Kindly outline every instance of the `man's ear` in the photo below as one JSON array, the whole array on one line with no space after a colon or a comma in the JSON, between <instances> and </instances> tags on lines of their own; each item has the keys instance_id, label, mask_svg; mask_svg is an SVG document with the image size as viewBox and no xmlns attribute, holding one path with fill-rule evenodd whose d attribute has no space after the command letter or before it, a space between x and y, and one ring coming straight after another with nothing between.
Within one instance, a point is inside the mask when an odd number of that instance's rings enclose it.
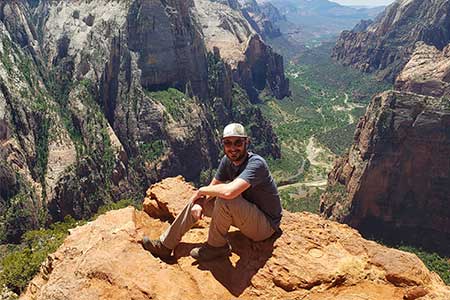
<instances>
[{"instance_id":1,"label":"man's ear","mask_svg":"<svg viewBox=\"0 0 450 300\"><path fill-rule=\"evenodd\" d=\"M246 145L249 146L250 144L250 137L247 137L246 141Z\"/></svg>"}]
</instances>

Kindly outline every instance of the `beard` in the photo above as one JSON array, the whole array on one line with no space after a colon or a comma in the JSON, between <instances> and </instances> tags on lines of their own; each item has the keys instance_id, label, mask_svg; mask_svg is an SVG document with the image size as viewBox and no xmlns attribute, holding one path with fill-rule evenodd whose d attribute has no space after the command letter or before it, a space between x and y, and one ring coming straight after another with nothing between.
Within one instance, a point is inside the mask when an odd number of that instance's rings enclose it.
<instances>
[{"instance_id":1,"label":"beard","mask_svg":"<svg viewBox=\"0 0 450 300\"><path fill-rule=\"evenodd\" d=\"M231 161L236 163L242 161L246 158L247 154L247 145L245 145L241 148L243 149L238 148L233 150L226 150L224 149L225 154L228 158Z\"/></svg>"}]
</instances>

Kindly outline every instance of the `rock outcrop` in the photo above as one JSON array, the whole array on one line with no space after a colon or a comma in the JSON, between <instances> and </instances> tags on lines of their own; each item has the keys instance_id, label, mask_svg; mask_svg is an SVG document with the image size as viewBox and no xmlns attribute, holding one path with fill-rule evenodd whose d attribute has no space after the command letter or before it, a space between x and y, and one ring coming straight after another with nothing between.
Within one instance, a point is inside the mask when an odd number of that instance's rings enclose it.
<instances>
[{"instance_id":1,"label":"rock outcrop","mask_svg":"<svg viewBox=\"0 0 450 300\"><path fill-rule=\"evenodd\" d=\"M450 34L448 30L450 23L450 1L433 0L429 1L415 0L398 0L386 8L385 12L364 30L360 30L361 26L357 26L358 30L344 31L337 42L332 55L334 59L341 63L366 72L375 72L379 78L386 79L393 82L410 58L416 42L420 40L441 50L450 42Z\"/></svg>"},{"instance_id":2,"label":"rock outcrop","mask_svg":"<svg viewBox=\"0 0 450 300\"><path fill-rule=\"evenodd\" d=\"M142 194L144 186L166 177L181 174L191 181L208 181L220 158L220 130L231 121L241 121L254 137L254 150L265 156L280 157L280 147L270 124L252 102L263 89L280 98L288 93L287 81L284 77L282 57L274 53L256 34L237 6L233 12L233 18L221 19L230 28L246 28L242 33L232 32L233 39L242 39L238 52L226 53L227 44L211 45L207 32L210 20L199 17L197 10L201 5L220 5L213 1L194 2L177 0L162 1L111 1L107 0L51 1L18 1L0 2L0 157L0 182L5 182L8 188L0 188L0 239L17 242L24 231L62 218L69 214L77 218L90 217L102 204ZM236 63L231 62L235 54Z\"/></svg>"},{"instance_id":3,"label":"rock outcrop","mask_svg":"<svg viewBox=\"0 0 450 300\"><path fill-rule=\"evenodd\" d=\"M258 28L253 21L249 22L244 16L245 12L238 1L219 1L195 0L195 13L200 23L205 25L202 29L205 36L206 47L211 51L216 48L220 50L220 55L226 63L230 65L233 73L233 79L241 85L248 94L252 102L258 102L258 94L266 88L277 98L280 99L290 95L288 79L284 76L284 68L282 56L273 52L270 46L266 45L261 39L257 32Z\"/></svg>"},{"instance_id":4,"label":"rock outcrop","mask_svg":"<svg viewBox=\"0 0 450 300\"><path fill-rule=\"evenodd\" d=\"M145 251L138 242L145 233L154 239L169 225L129 206L124 209L107 213L89 224L73 229L63 245L53 254L49 256L40 273L32 281L20 299L32 300L73 299L201 299L312 299L399 299L443 300L450 298L450 290L435 273L430 272L415 255L385 247L364 239L353 229L308 213L285 213L281 225L283 233L266 241L255 243L249 240L237 230L232 230L228 235L233 250L231 257L197 265L188 254L191 249L206 240L208 229L201 225L189 231L175 250L174 260L164 262ZM163 214L173 216L176 210L163 208L180 206L172 202L185 203L194 190L179 178L170 178L152 187L147 193Z\"/></svg>"},{"instance_id":5,"label":"rock outcrop","mask_svg":"<svg viewBox=\"0 0 450 300\"><path fill-rule=\"evenodd\" d=\"M283 20L283 18L276 7L269 2L260 4L255 0L238 0L241 5L241 10L244 16L256 31L259 34L264 38L275 38L281 36L281 32L279 28L274 24L277 22Z\"/></svg>"},{"instance_id":6,"label":"rock outcrop","mask_svg":"<svg viewBox=\"0 0 450 300\"><path fill-rule=\"evenodd\" d=\"M320 209L323 215L360 229L363 234L381 237L388 240L407 241L448 255L450 251L450 125L450 106L448 91L450 67L447 48L442 52L421 43L396 82L397 91L389 91L374 97L365 114L358 124L355 134L355 141L348 154L337 162L329 175L329 185L327 191L322 197Z\"/></svg>"},{"instance_id":7,"label":"rock outcrop","mask_svg":"<svg viewBox=\"0 0 450 300\"><path fill-rule=\"evenodd\" d=\"M406 91L418 94L436 97L450 97L450 45L448 45L441 51L432 46L429 46L422 42L419 42L411 58L397 78L395 84L395 88L398 90Z\"/></svg>"}]
</instances>

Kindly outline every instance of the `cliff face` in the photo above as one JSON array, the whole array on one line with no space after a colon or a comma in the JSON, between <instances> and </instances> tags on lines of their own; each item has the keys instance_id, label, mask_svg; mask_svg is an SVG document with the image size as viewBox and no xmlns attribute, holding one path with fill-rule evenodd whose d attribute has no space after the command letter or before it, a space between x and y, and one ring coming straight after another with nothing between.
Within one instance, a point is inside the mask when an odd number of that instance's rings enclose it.
<instances>
[{"instance_id":1,"label":"cliff face","mask_svg":"<svg viewBox=\"0 0 450 300\"><path fill-rule=\"evenodd\" d=\"M389 6L375 21L362 31L358 25L358 30L344 31L337 42L332 55L334 59L343 64L351 66L364 72L374 72L381 78L393 81L409 60L413 52L415 43L420 40L441 50L450 42L450 34L448 30L450 23L450 2L438 0L423 1L419 0L398 0Z\"/></svg>"},{"instance_id":2,"label":"cliff face","mask_svg":"<svg viewBox=\"0 0 450 300\"><path fill-rule=\"evenodd\" d=\"M256 32L264 38L275 38L281 36L281 32L279 28L274 23L283 19L277 8L270 3L264 3L260 4L255 0L238 0L241 6L241 10L244 16L249 23L251 23Z\"/></svg>"},{"instance_id":3,"label":"cliff face","mask_svg":"<svg viewBox=\"0 0 450 300\"><path fill-rule=\"evenodd\" d=\"M248 57L264 57L257 61L266 68L263 87L257 77L237 82L235 65L219 54L227 52L220 47L209 47L205 32L208 23L198 16L196 3L189 1L81 1L3 1L0 5L0 137L1 145L0 181L5 183L0 189L0 240L17 241L23 232L51 220L58 220L69 214L75 217L88 217L103 203L141 194L143 186L170 175L181 174L191 181L207 180L212 175L208 170L216 166L220 157L220 129L231 121L239 121L248 127L250 134L255 135L254 147L263 156L280 157L279 145L270 125L255 106L251 105L252 89L268 89L281 98L280 89L272 82L285 82L281 59L267 47L264 53ZM231 29L243 23L250 31L242 35L243 41L254 31L238 10L233 19L227 20ZM247 48L243 47L237 59L254 68L245 53Z\"/></svg>"},{"instance_id":4,"label":"cliff face","mask_svg":"<svg viewBox=\"0 0 450 300\"><path fill-rule=\"evenodd\" d=\"M248 22L244 16L247 10L241 8L241 4L237 1L218 1L194 0L196 9L195 12L198 19L201 24L206 24L203 29L207 48L211 50L215 48L219 49L221 57L230 65L233 75L233 79L243 87L249 96L252 102L258 102L258 94L265 89L271 92L276 98L281 99L289 95L289 84L288 80L284 75L283 57L277 54L268 46L263 42L257 33L258 27L256 23L252 21ZM258 4L252 2L254 6Z\"/></svg>"},{"instance_id":5,"label":"cliff face","mask_svg":"<svg viewBox=\"0 0 450 300\"><path fill-rule=\"evenodd\" d=\"M450 197L450 105L448 91L450 64L447 47L443 53L430 46L420 44L396 82L397 91L389 91L374 97L364 117L360 120L355 133L355 141L348 154L337 162L329 175L329 186L321 201L321 213L332 219L347 223L358 228L365 234L412 242L447 254L450 253Z\"/></svg>"},{"instance_id":6,"label":"cliff face","mask_svg":"<svg viewBox=\"0 0 450 300\"><path fill-rule=\"evenodd\" d=\"M205 219L186 234L174 252L174 259L166 263L146 252L139 243L144 234L153 238L157 237L169 224L131 207L100 216L96 221L72 230L69 236L57 251L49 256L40 273L32 281L19 299L78 299L236 299L351 299L363 298L374 299L411 300L419 298L425 300L450 298L450 290L435 273L430 272L415 255L385 247L364 239L353 229L308 213L284 213L281 226L283 234L255 244L234 229L228 234L233 253L230 257L196 265L189 255L190 250L206 240L208 229ZM164 219L173 219L195 190L179 178L170 178L153 186L147 191L148 199L144 202L151 215Z\"/></svg>"},{"instance_id":7,"label":"cliff face","mask_svg":"<svg viewBox=\"0 0 450 300\"><path fill-rule=\"evenodd\" d=\"M449 85L450 79L450 45L448 45L441 51L432 46L429 46L422 42L418 42L411 58L397 78L395 84L395 89L435 97L450 97L450 89Z\"/></svg>"}]
</instances>

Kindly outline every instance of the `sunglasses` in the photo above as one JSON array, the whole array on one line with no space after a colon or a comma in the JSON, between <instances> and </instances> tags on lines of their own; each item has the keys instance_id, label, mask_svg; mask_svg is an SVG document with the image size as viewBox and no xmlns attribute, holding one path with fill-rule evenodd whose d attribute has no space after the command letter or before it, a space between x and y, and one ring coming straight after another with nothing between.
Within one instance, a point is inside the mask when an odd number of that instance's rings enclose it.
<instances>
[{"instance_id":1,"label":"sunglasses","mask_svg":"<svg viewBox=\"0 0 450 300\"><path fill-rule=\"evenodd\" d=\"M230 140L223 140L223 145L226 147L232 147L230 146L240 147L245 144L246 139L238 139L234 141L234 142Z\"/></svg>"}]
</instances>

